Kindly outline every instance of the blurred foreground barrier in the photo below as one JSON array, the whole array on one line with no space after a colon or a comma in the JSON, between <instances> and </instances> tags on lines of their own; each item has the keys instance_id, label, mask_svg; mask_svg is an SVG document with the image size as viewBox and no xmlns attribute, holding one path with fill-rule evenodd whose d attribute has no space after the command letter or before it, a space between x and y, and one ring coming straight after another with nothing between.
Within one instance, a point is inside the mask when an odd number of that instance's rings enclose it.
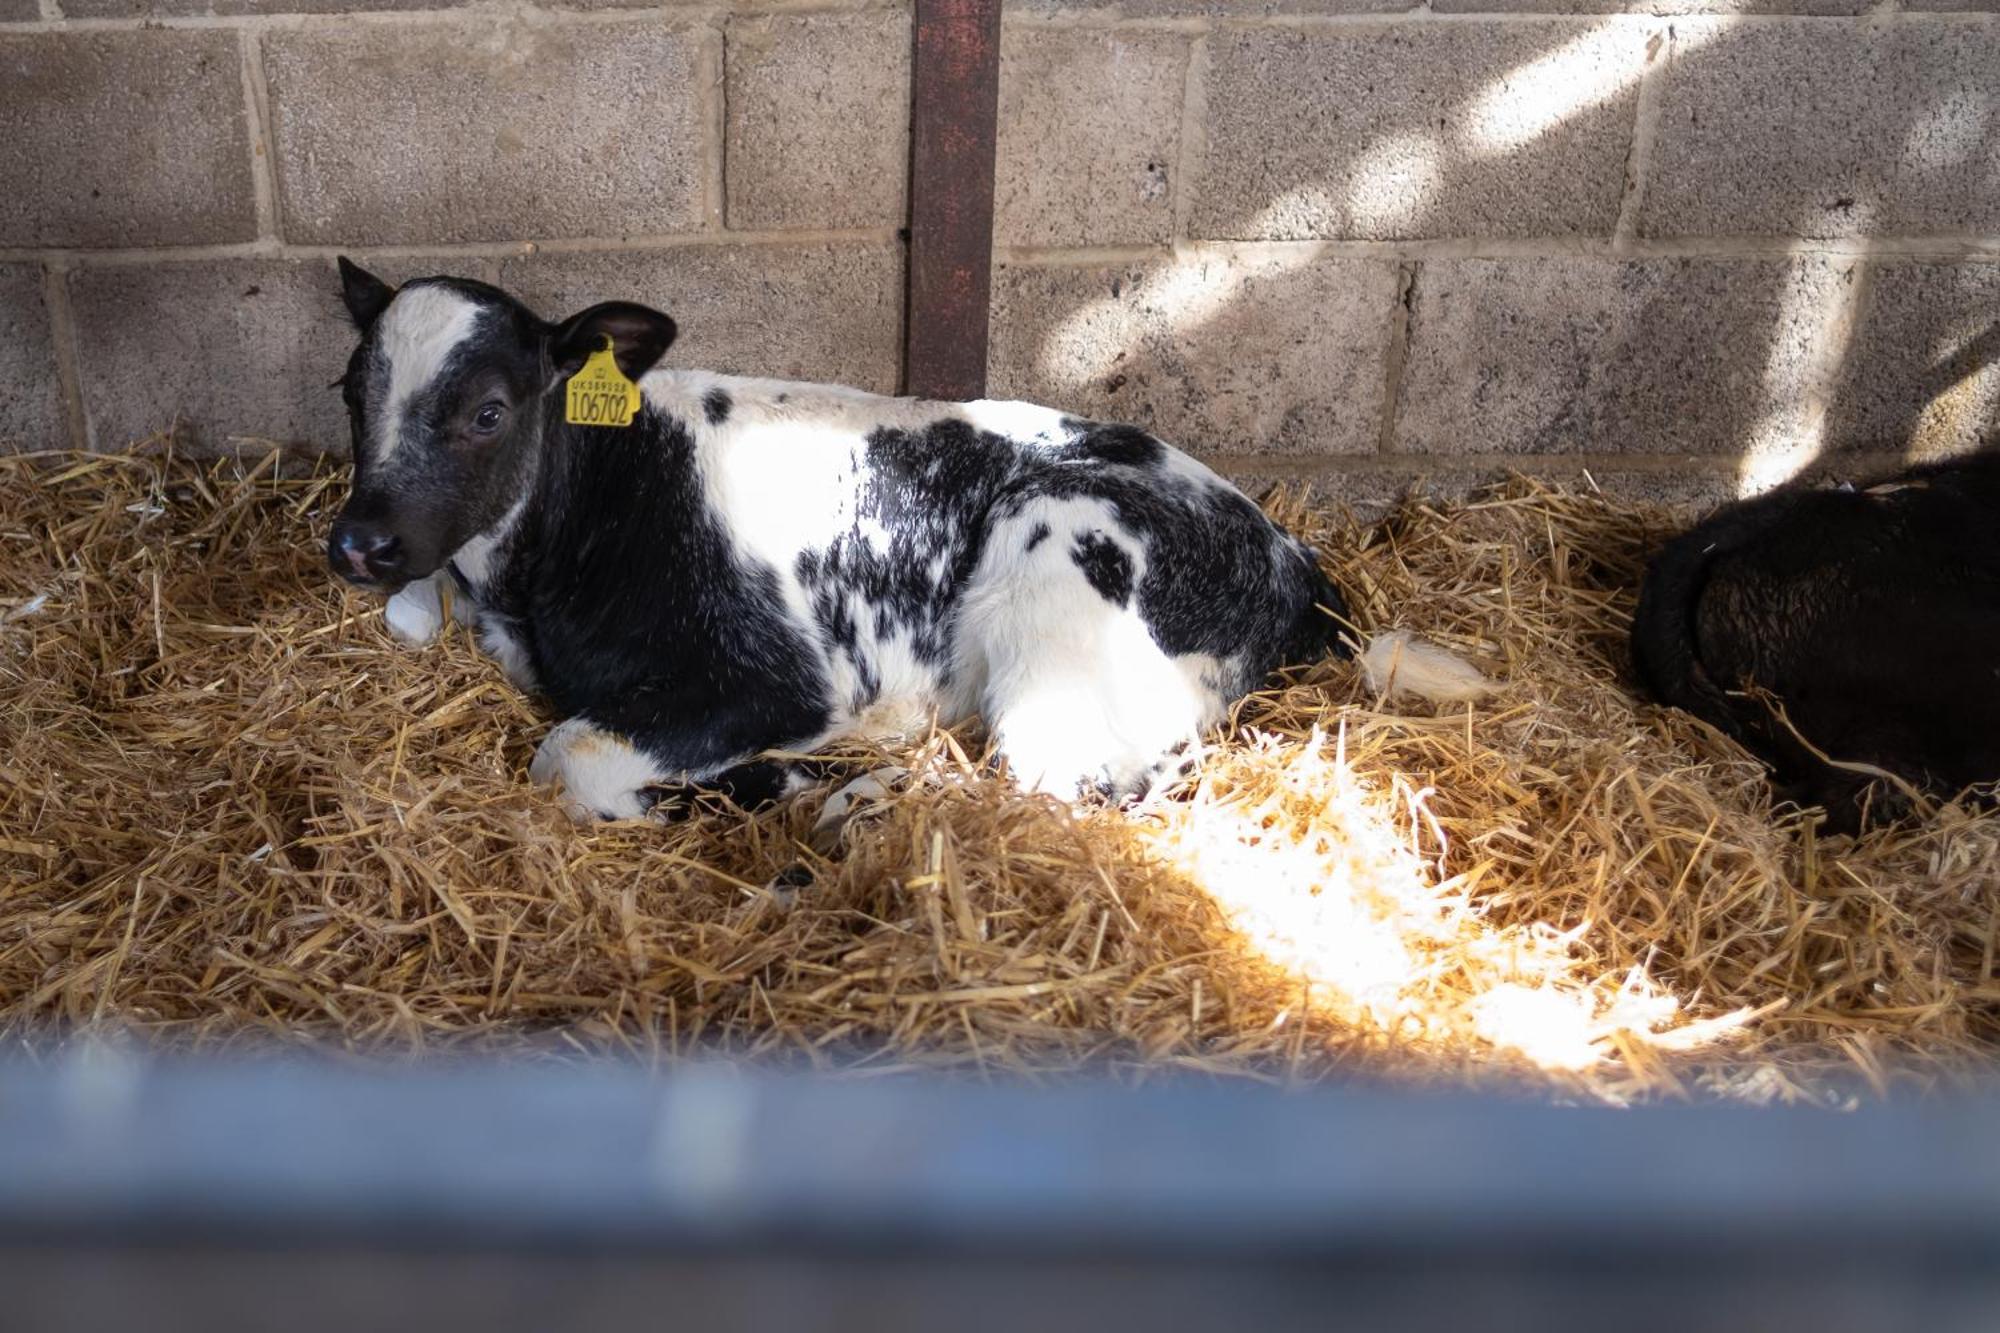
<instances>
[{"instance_id":1,"label":"blurred foreground barrier","mask_svg":"<svg viewBox=\"0 0 2000 1333\"><path fill-rule=\"evenodd\" d=\"M661 1076L609 1066L435 1064L388 1071L283 1060L161 1065L90 1054L61 1063L0 1067L0 1327L173 1330L386 1328L911 1330L1441 1328L1942 1330L2000 1328L2000 1100L1874 1105L1852 1113L1675 1108L1620 1113L1342 1090L1289 1093L1240 1085L1022 1086L901 1079L831 1081L692 1065Z\"/></svg>"}]
</instances>

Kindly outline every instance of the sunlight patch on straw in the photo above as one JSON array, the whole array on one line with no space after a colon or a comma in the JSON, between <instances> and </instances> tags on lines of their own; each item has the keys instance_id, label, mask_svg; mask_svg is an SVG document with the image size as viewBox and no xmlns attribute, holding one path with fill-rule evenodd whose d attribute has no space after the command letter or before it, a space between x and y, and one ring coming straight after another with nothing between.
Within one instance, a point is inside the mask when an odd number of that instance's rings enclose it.
<instances>
[{"instance_id":1,"label":"sunlight patch on straw","mask_svg":"<svg viewBox=\"0 0 2000 1333\"><path fill-rule=\"evenodd\" d=\"M1211 896L1254 957L1295 977L1345 1022L1371 1024L1402 1038L1446 1045L1480 1041L1552 1071L1581 1071L1608 1057L1618 1033L1645 1041L1674 1022L1681 1006L1636 970L1615 987L1595 976L1575 947L1585 928L1562 931L1537 923L1498 925L1479 911L1476 887L1487 866L1446 876L1444 836L1423 806L1430 795L1395 773L1393 801L1358 780L1342 754L1345 736L1330 744L1315 731L1301 745L1254 733L1242 764L1226 760L1203 776L1189 800L1158 808L1142 834L1151 847Z\"/></svg>"}]
</instances>

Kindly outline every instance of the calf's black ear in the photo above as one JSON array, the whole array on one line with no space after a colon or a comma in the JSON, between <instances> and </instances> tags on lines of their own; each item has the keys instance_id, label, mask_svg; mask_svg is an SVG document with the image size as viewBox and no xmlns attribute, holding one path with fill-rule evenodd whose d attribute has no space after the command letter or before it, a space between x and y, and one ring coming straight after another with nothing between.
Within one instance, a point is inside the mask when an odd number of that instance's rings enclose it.
<instances>
[{"instance_id":1,"label":"calf's black ear","mask_svg":"<svg viewBox=\"0 0 2000 1333\"><path fill-rule=\"evenodd\" d=\"M337 262L342 284L343 301L357 329L365 334L394 297L394 289L344 256L339 256Z\"/></svg>"},{"instance_id":2,"label":"calf's black ear","mask_svg":"<svg viewBox=\"0 0 2000 1333\"><path fill-rule=\"evenodd\" d=\"M551 336L551 358L560 373L566 376L578 369L589 355L603 347L606 337L610 338L616 362L624 374L635 382L653 366L676 339L677 329L673 319L647 307L627 302L608 302L592 306L557 325Z\"/></svg>"}]
</instances>

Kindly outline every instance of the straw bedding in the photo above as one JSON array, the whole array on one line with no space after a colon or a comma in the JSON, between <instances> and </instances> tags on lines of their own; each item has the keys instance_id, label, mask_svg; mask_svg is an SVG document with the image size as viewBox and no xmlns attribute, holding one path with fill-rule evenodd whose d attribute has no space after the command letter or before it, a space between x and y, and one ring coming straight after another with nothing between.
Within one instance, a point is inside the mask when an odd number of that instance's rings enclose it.
<instances>
[{"instance_id":1,"label":"straw bedding","mask_svg":"<svg viewBox=\"0 0 2000 1333\"><path fill-rule=\"evenodd\" d=\"M456 631L422 652L391 644L377 602L330 579L319 546L341 482L325 469L283 479L273 459L216 462L44 455L0 459L0 1021L15 1040L46 1044L85 1029L210 1050L274 1038L373 1054L473 1050L662 1058L714 1050L874 1073L919 1066L1046 1074L1109 1067L1130 1078L1185 1070L1283 1080L1352 1076L1610 1102L1693 1096L1833 1101L1960 1079L1990 1062L1996 1036L2000 818L1948 805L1926 824L1837 841L1771 812L1760 768L1720 736L1634 699L1623 646L1637 573L1664 514L1517 480L1467 505L1415 503L1373 528L1285 495L1272 508L1321 547L1366 629L1406 628L1457 654L1496 685L1484 698L1437 707L1374 695L1353 663L1316 663L1245 703L1181 790L1141 811L1070 811L1012 793L982 768L977 732L924 737L886 757L929 776L859 816L824 857L805 845L818 797L754 816L716 807L681 823L573 828L524 778L546 718ZM766 886L802 861L812 881L791 897Z\"/></svg>"}]
</instances>

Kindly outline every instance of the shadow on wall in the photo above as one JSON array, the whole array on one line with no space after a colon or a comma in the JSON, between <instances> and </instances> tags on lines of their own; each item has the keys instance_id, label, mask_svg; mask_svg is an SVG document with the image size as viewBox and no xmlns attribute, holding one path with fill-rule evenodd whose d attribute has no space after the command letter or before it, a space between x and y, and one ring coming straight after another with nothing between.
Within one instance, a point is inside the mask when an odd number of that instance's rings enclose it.
<instances>
[{"instance_id":1,"label":"shadow on wall","mask_svg":"<svg viewBox=\"0 0 2000 1333\"><path fill-rule=\"evenodd\" d=\"M1574 23L1397 26L1337 33L1299 29L1213 33L1205 73L1206 131L1181 154L1184 240L1157 256L1106 263L1086 252L1005 256L996 272L993 393L1044 398L1087 413L1135 419L1230 466L1357 463L1417 471L1498 467L1506 455L1697 472L1746 494L1815 466L1943 456L1977 447L2000 422L2000 87L1989 78L2000 30L1967 23L1801 25L1719 19L1676 22L1672 37L1614 18L1580 33Z\"/></svg>"}]
</instances>

